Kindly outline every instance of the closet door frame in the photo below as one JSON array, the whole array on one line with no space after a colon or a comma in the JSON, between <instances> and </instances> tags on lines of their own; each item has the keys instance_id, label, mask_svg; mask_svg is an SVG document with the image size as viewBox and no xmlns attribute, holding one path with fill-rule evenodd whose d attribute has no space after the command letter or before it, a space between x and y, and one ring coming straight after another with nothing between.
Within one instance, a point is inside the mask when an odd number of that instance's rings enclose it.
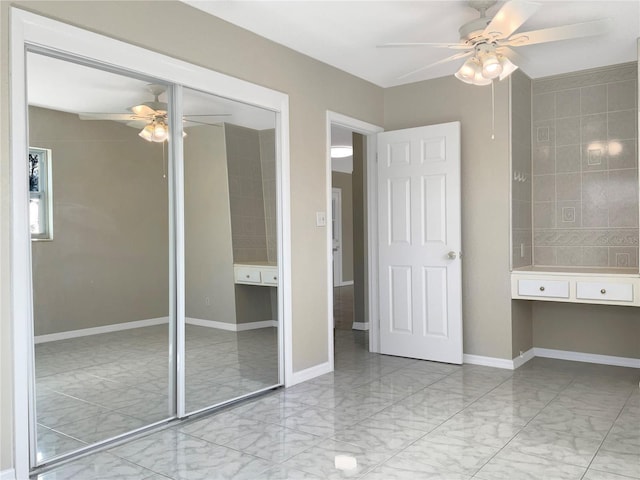
<instances>
[{"instance_id":1,"label":"closet door frame","mask_svg":"<svg viewBox=\"0 0 640 480\"><path fill-rule=\"evenodd\" d=\"M32 393L33 377L33 321L31 263L31 239L29 225L27 175L27 133L26 50L58 52L63 57L85 59L90 63L144 77L154 77L174 85L172 125L172 132L181 132L181 91L183 86L242 102L273 111L276 115L277 214L278 222L278 305L279 384L289 385L293 374L291 324L291 264L289 148L289 102L288 95L133 45L12 7L10 11L10 68L11 242L11 309L13 369L13 416L14 466L17 478L27 478L30 470L30 425L34 425ZM184 382L184 332L185 324L183 146L182 135L174 135L171 144L173 159L173 212L175 228L173 253L175 262L176 302L177 418L185 416Z\"/></svg>"}]
</instances>

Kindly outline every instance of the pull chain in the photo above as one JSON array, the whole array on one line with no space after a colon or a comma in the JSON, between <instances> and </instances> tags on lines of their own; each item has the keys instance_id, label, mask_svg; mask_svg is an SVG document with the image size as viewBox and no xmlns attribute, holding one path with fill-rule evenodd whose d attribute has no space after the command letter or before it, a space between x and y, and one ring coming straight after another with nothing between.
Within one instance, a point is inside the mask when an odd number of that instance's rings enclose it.
<instances>
[{"instance_id":1,"label":"pull chain","mask_svg":"<svg viewBox=\"0 0 640 480\"><path fill-rule=\"evenodd\" d=\"M491 139L495 141L495 96L494 87L495 83L492 79L491 83L492 105L492 124Z\"/></svg>"}]
</instances>

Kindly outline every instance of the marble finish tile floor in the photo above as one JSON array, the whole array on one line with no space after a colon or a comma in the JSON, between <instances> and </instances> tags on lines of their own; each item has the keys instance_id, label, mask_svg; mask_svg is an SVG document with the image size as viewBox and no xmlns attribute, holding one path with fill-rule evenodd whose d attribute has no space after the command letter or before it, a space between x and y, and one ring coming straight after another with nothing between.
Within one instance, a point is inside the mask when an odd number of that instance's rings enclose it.
<instances>
[{"instance_id":1,"label":"marble finish tile floor","mask_svg":"<svg viewBox=\"0 0 640 480\"><path fill-rule=\"evenodd\" d=\"M94 479L226 479L279 480L360 478L365 480L424 479L461 480L623 480L640 479L640 370L536 358L514 372L470 365L456 366L368 353L366 332L336 331L335 372L243 403L222 412L179 425L71 463L41 475L41 480Z\"/></svg>"},{"instance_id":2,"label":"marble finish tile floor","mask_svg":"<svg viewBox=\"0 0 640 480\"><path fill-rule=\"evenodd\" d=\"M41 461L72 451L92 443L110 438L170 417L169 408L169 391L168 326L161 325L37 344L35 350L36 380L36 414L38 425L38 456ZM277 334L275 327L238 332L186 325L186 379L185 383L187 411L194 411L278 384Z\"/></svg>"}]
</instances>

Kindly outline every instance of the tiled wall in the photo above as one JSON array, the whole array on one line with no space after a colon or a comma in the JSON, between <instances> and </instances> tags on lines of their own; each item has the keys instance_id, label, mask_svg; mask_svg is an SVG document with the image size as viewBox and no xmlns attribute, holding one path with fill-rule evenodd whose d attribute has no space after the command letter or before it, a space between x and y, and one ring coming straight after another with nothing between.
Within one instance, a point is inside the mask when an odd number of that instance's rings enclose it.
<instances>
[{"instance_id":1,"label":"tiled wall","mask_svg":"<svg viewBox=\"0 0 640 480\"><path fill-rule=\"evenodd\" d=\"M261 165L264 205L266 234L267 256L268 262L277 263L277 223L276 200L276 178L275 133L274 129L259 131Z\"/></svg>"},{"instance_id":2,"label":"tiled wall","mask_svg":"<svg viewBox=\"0 0 640 480\"><path fill-rule=\"evenodd\" d=\"M261 145L259 131L230 124L225 124L225 135L228 167L233 253L235 263L250 261L268 261L268 256L262 169L260 150Z\"/></svg>"},{"instance_id":3,"label":"tiled wall","mask_svg":"<svg viewBox=\"0 0 640 480\"><path fill-rule=\"evenodd\" d=\"M511 75L511 89L512 115L511 119L512 139L512 209L513 243L512 262L513 268L517 268L532 265L532 197L531 186L532 182L531 173L532 168L530 135L531 129L531 79L521 71L518 70Z\"/></svg>"},{"instance_id":4,"label":"tiled wall","mask_svg":"<svg viewBox=\"0 0 640 480\"><path fill-rule=\"evenodd\" d=\"M637 63L615 66L532 80L532 144L534 259L535 265L587 266L598 267L638 267L638 175L637 152Z\"/></svg>"}]
</instances>

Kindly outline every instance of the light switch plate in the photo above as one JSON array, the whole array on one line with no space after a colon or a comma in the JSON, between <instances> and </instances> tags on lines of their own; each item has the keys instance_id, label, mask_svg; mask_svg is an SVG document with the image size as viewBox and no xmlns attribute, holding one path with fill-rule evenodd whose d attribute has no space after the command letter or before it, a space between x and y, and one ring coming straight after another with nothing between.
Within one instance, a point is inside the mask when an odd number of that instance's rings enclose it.
<instances>
[{"instance_id":1,"label":"light switch plate","mask_svg":"<svg viewBox=\"0 0 640 480\"><path fill-rule=\"evenodd\" d=\"M316 226L321 227L327 226L326 225L326 213L324 212L316 212Z\"/></svg>"}]
</instances>

